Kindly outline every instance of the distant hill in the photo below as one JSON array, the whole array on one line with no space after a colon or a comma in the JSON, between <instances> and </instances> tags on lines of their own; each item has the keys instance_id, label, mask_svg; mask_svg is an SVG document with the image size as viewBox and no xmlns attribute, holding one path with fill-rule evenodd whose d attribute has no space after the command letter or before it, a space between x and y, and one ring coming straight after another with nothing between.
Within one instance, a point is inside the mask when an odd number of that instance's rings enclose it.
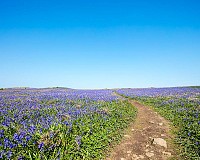
<instances>
[{"instance_id":1,"label":"distant hill","mask_svg":"<svg viewBox=\"0 0 200 160\"><path fill-rule=\"evenodd\" d=\"M194 88L200 88L200 86L189 86L187 87Z\"/></svg>"}]
</instances>

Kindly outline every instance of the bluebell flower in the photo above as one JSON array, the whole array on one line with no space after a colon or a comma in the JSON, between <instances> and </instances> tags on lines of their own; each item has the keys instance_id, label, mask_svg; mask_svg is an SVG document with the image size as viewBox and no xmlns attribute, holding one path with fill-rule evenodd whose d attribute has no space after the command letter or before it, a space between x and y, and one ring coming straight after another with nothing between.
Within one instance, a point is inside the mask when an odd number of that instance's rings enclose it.
<instances>
[{"instance_id":1,"label":"bluebell flower","mask_svg":"<svg viewBox=\"0 0 200 160\"><path fill-rule=\"evenodd\" d=\"M3 159L4 153L4 151L0 151L0 158Z\"/></svg>"},{"instance_id":2,"label":"bluebell flower","mask_svg":"<svg viewBox=\"0 0 200 160\"><path fill-rule=\"evenodd\" d=\"M70 124L66 121L62 122L67 126Z\"/></svg>"},{"instance_id":3,"label":"bluebell flower","mask_svg":"<svg viewBox=\"0 0 200 160\"><path fill-rule=\"evenodd\" d=\"M22 143L22 146L25 147L28 145L26 143Z\"/></svg>"},{"instance_id":4,"label":"bluebell flower","mask_svg":"<svg viewBox=\"0 0 200 160\"><path fill-rule=\"evenodd\" d=\"M4 148L5 148L9 147L10 141L8 138L5 138L4 141Z\"/></svg>"},{"instance_id":5,"label":"bluebell flower","mask_svg":"<svg viewBox=\"0 0 200 160\"><path fill-rule=\"evenodd\" d=\"M49 134L50 138L53 138L54 134L53 132L50 132L50 136Z\"/></svg>"},{"instance_id":6,"label":"bluebell flower","mask_svg":"<svg viewBox=\"0 0 200 160\"><path fill-rule=\"evenodd\" d=\"M29 135L24 138L26 138L26 142L28 142L32 137Z\"/></svg>"},{"instance_id":7,"label":"bluebell flower","mask_svg":"<svg viewBox=\"0 0 200 160\"><path fill-rule=\"evenodd\" d=\"M38 146L38 147L40 150L44 147L44 143L42 141Z\"/></svg>"},{"instance_id":8,"label":"bluebell flower","mask_svg":"<svg viewBox=\"0 0 200 160\"><path fill-rule=\"evenodd\" d=\"M14 144L10 142L9 144L9 148L12 149L15 147L15 144Z\"/></svg>"},{"instance_id":9,"label":"bluebell flower","mask_svg":"<svg viewBox=\"0 0 200 160\"><path fill-rule=\"evenodd\" d=\"M8 123L4 121L5 122L2 122L3 127L4 126L9 127L9 123Z\"/></svg>"},{"instance_id":10,"label":"bluebell flower","mask_svg":"<svg viewBox=\"0 0 200 160\"><path fill-rule=\"evenodd\" d=\"M32 126L29 127L28 132L30 132L30 134L33 134L35 132L36 128L36 127L32 125Z\"/></svg>"},{"instance_id":11,"label":"bluebell flower","mask_svg":"<svg viewBox=\"0 0 200 160\"><path fill-rule=\"evenodd\" d=\"M13 140L15 141L19 141L19 137L17 133L16 132L13 136Z\"/></svg>"},{"instance_id":12,"label":"bluebell flower","mask_svg":"<svg viewBox=\"0 0 200 160\"><path fill-rule=\"evenodd\" d=\"M4 130L0 130L0 137L1 139L4 135Z\"/></svg>"},{"instance_id":13,"label":"bluebell flower","mask_svg":"<svg viewBox=\"0 0 200 160\"><path fill-rule=\"evenodd\" d=\"M81 141L82 137L81 136L77 136L75 139L78 146L78 151L80 149Z\"/></svg>"},{"instance_id":14,"label":"bluebell flower","mask_svg":"<svg viewBox=\"0 0 200 160\"><path fill-rule=\"evenodd\" d=\"M7 159L10 159L12 156L12 152L10 151L8 151L6 155Z\"/></svg>"},{"instance_id":15,"label":"bluebell flower","mask_svg":"<svg viewBox=\"0 0 200 160\"><path fill-rule=\"evenodd\" d=\"M20 156L18 159L19 160L23 160L23 157Z\"/></svg>"}]
</instances>

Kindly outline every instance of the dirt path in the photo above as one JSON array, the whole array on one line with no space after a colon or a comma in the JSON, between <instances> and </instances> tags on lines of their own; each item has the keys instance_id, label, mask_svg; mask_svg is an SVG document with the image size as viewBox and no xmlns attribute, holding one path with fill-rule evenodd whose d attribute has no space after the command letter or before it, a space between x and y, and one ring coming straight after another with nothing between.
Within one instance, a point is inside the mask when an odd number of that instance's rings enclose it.
<instances>
[{"instance_id":1,"label":"dirt path","mask_svg":"<svg viewBox=\"0 0 200 160\"><path fill-rule=\"evenodd\" d=\"M155 112L151 109L150 108L139 103L131 100L130 103L132 103L138 110L138 114L135 122L132 124L130 126L125 132L125 134L120 144L115 147L111 153L109 158L106 159L109 160L141 160L139 159L148 160L150 159L155 160L165 160L169 158L178 159L175 156L174 147L172 143L172 136L170 132L170 127L169 122Z\"/></svg>"}]
</instances>

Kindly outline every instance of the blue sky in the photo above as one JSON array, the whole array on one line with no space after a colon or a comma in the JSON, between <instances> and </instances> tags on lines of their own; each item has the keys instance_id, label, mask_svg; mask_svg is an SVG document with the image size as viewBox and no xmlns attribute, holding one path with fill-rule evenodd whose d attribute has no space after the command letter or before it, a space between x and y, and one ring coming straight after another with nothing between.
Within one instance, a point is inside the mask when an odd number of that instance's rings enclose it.
<instances>
[{"instance_id":1,"label":"blue sky","mask_svg":"<svg viewBox=\"0 0 200 160\"><path fill-rule=\"evenodd\" d=\"M0 2L0 87L15 87L19 86L40 87L50 87L61 86L75 88L109 88L132 87L160 87L171 86L200 85L200 2L197 0L170 0L166 1L154 0L143 0L139 1L129 0L100 0L102 1L82 0L67 1L55 0L42 1L36 0L32 1L24 0L9 0Z\"/></svg>"}]
</instances>

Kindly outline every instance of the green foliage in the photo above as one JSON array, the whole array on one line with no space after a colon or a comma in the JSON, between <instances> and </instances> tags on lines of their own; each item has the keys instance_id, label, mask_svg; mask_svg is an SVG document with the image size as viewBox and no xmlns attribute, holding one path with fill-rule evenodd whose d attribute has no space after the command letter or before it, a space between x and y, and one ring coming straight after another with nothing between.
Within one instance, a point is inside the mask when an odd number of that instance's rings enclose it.
<instances>
[{"instance_id":1,"label":"green foliage","mask_svg":"<svg viewBox=\"0 0 200 160\"><path fill-rule=\"evenodd\" d=\"M68 123L61 123L53 125L47 130L43 130L42 132L36 132L33 136L32 140L25 146L20 146L12 150L12 157L23 157L23 159L43 160L60 159L100 159L104 158L111 145L112 145L119 141L123 132L124 128L128 126L129 123L133 121L136 115L136 108L126 101L117 101L115 102L96 102L99 106L99 112L91 112L90 114L86 114L79 118L74 120L67 119ZM9 135L12 135L18 131L17 126L14 128L8 128L5 133L6 137L13 138ZM44 115L49 114L53 115L58 112L52 107L51 109L41 109L41 111ZM56 99L41 103L48 103L49 105L53 105L56 103ZM34 113L38 110L33 110ZM31 118L37 118L36 116ZM4 146L0 146L0 149Z\"/></svg>"}]
</instances>

